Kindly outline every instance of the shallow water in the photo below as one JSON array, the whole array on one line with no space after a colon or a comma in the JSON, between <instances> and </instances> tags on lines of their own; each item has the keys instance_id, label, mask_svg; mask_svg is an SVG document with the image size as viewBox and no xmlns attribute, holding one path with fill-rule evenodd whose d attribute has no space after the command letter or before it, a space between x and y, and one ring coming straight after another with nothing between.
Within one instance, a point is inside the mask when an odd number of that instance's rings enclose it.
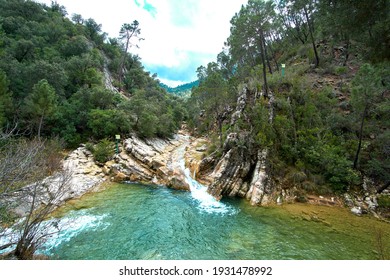
<instances>
[{"instance_id":1,"label":"shallow water","mask_svg":"<svg viewBox=\"0 0 390 280\"><path fill-rule=\"evenodd\" d=\"M378 248L376 238L380 233L385 246L389 246L390 225L367 217L355 217L345 209L294 204L271 208L253 207L243 200L226 200L210 207L210 203L204 203L209 197L203 198L188 192L171 190L164 187L147 186L138 184L117 184L99 193L85 195L82 199L70 202L59 210L54 217L64 229L60 235L54 236L47 241L44 253L48 254L54 259L102 259L111 260L122 259L135 260L166 259L170 260L183 259L248 259L376 259L379 255L375 252Z\"/></svg>"}]
</instances>

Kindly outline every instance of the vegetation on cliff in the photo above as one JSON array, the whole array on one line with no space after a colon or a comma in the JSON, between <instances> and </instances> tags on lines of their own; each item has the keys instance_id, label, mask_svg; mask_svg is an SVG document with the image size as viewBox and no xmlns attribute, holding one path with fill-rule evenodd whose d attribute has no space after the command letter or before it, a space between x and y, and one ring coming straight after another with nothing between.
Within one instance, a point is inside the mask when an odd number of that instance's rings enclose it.
<instances>
[{"instance_id":1,"label":"vegetation on cliff","mask_svg":"<svg viewBox=\"0 0 390 280\"><path fill-rule=\"evenodd\" d=\"M118 32L118 38L107 38L107 34L101 30L101 26L92 19L83 19L81 15L73 15L69 18L65 9L54 1L50 7L27 0L0 0L0 127L2 134L17 125L17 130L26 136L51 137L57 136L65 140L66 145L74 147L91 138L97 140L108 137L113 138L115 134L128 134L135 131L144 137L159 136L164 137L172 135L186 114L176 97L169 95L160 87L155 75L151 75L144 70L140 58L129 53L140 38L141 28L136 20L130 24L125 23ZM114 91L109 90L110 86Z\"/></svg>"},{"instance_id":2,"label":"vegetation on cliff","mask_svg":"<svg viewBox=\"0 0 390 280\"><path fill-rule=\"evenodd\" d=\"M238 133L239 139L236 148L246 155L253 166L258 150L267 150L267 169L273 180L285 188L296 187L304 192L329 193L340 193L363 185L363 177L372 180L379 193L389 186L390 178L389 146L390 142L389 125L390 100L389 27L389 1L376 1L372 4L359 1L317 1L307 0L291 1L287 0L277 1L249 0L231 20L231 35L227 39L224 50L217 56L217 61L198 68L199 87L195 88L189 101L190 126L200 134L214 131L215 155L224 155L223 144L230 133ZM239 93L244 89L249 91L248 100L244 100L244 109L236 113L236 104Z\"/></svg>"}]
</instances>

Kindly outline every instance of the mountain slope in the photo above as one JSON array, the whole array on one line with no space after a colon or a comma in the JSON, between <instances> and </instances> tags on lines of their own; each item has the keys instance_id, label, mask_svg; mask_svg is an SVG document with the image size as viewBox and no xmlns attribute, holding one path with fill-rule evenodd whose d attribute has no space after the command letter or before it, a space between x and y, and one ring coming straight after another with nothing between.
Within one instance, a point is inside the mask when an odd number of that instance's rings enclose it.
<instances>
[{"instance_id":1,"label":"mountain slope","mask_svg":"<svg viewBox=\"0 0 390 280\"><path fill-rule=\"evenodd\" d=\"M186 98L190 97L191 93L191 90L199 85L199 80L198 80L196 81L195 81L174 87L175 88L170 87L163 83L160 83L160 86L165 89L168 93L181 97Z\"/></svg>"}]
</instances>

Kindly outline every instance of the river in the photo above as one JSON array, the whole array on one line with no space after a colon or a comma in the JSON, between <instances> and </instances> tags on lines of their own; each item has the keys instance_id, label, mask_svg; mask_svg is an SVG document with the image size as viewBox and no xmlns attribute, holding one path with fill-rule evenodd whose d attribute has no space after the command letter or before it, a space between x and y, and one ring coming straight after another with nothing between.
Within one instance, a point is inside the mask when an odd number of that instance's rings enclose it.
<instances>
[{"instance_id":1,"label":"river","mask_svg":"<svg viewBox=\"0 0 390 280\"><path fill-rule=\"evenodd\" d=\"M355 217L348 210L336 207L314 206L302 204L290 204L272 207L252 207L244 200L229 200L217 201L206 193L206 188L192 179L187 169L186 176L191 188L191 192L172 190L162 186L152 186L133 183L112 185L102 192L88 194L78 200L71 201L59 209L48 222L56 222L62 229L61 233L49 238L40 252L49 255L51 259L94 260L176 260L247 259L275 259L279 260L292 259L377 259L380 248L389 249L390 225L369 217ZM177 162L184 167L184 162ZM382 243L378 242L380 236Z\"/></svg>"}]
</instances>

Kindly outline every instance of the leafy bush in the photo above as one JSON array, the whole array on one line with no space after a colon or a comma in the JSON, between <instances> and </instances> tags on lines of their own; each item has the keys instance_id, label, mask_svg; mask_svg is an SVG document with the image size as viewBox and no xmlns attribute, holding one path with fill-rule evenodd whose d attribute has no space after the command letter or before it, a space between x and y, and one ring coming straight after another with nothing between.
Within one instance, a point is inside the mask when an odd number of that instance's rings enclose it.
<instances>
[{"instance_id":1,"label":"leafy bush","mask_svg":"<svg viewBox=\"0 0 390 280\"><path fill-rule=\"evenodd\" d=\"M92 153L96 161L103 163L108 161L113 157L115 150L115 144L107 139L102 139L99 143L92 147L90 145L86 147L92 152Z\"/></svg>"},{"instance_id":2,"label":"leafy bush","mask_svg":"<svg viewBox=\"0 0 390 280\"><path fill-rule=\"evenodd\" d=\"M379 207L383 207L390 208L390 196L384 195L382 195L378 197L378 203Z\"/></svg>"},{"instance_id":3,"label":"leafy bush","mask_svg":"<svg viewBox=\"0 0 390 280\"><path fill-rule=\"evenodd\" d=\"M92 131L92 135L97 139L108 137L113 137L114 135L122 133L127 134L130 132L131 128L130 118L121 110L107 110L93 109L89 114L88 126Z\"/></svg>"}]
</instances>

